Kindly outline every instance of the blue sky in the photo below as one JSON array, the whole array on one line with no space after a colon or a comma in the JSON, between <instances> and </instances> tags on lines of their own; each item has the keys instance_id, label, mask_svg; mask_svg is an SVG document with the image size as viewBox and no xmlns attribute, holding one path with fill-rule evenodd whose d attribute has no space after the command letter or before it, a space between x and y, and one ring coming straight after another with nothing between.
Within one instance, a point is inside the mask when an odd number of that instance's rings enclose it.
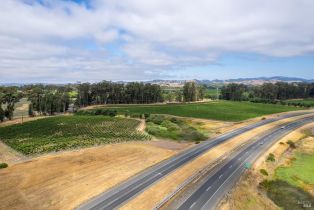
<instances>
[{"instance_id":1,"label":"blue sky","mask_svg":"<svg viewBox=\"0 0 314 210\"><path fill-rule=\"evenodd\" d=\"M314 79L314 0L277 0L263 4L258 0L225 0L221 1L207 0L197 0L190 2L175 0L130 0L126 1L92 0L2 0L0 7L0 82L64 82L114 80L188 79L224 79L245 77L278 76L300 77L310 79Z\"/></svg>"}]
</instances>

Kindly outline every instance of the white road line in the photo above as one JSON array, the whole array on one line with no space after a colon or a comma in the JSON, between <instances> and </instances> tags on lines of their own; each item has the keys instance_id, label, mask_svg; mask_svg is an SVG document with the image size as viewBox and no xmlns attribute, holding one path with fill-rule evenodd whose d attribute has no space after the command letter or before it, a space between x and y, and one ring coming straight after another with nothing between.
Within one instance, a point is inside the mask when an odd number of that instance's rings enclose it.
<instances>
[{"instance_id":1,"label":"white road line","mask_svg":"<svg viewBox=\"0 0 314 210\"><path fill-rule=\"evenodd\" d=\"M190 207L190 209L194 207L193 206L197 203L195 201Z\"/></svg>"},{"instance_id":2,"label":"white road line","mask_svg":"<svg viewBox=\"0 0 314 210\"><path fill-rule=\"evenodd\" d=\"M230 165L229 168L232 168L232 165Z\"/></svg>"},{"instance_id":3,"label":"white road line","mask_svg":"<svg viewBox=\"0 0 314 210\"><path fill-rule=\"evenodd\" d=\"M208 191L211 189L211 186L210 186L205 190Z\"/></svg>"},{"instance_id":4,"label":"white road line","mask_svg":"<svg viewBox=\"0 0 314 210\"><path fill-rule=\"evenodd\" d=\"M220 178L224 175L223 174L219 176L219 179L222 179Z\"/></svg>"}]
</instances>

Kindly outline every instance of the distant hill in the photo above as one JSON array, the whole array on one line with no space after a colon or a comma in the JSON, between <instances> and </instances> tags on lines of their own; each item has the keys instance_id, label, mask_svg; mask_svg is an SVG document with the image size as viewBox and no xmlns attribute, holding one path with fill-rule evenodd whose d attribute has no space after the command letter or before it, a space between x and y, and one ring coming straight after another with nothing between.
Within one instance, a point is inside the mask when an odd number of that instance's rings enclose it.
<instances>
[{"instance_id":1,"label":"distant hill","mask_svg":"<svg viewBox=\"0 0 314 210\"><path fill-rule=\"evenodd\" d=\"M223 80L217 80L219 79L213 80L192 80L200 84L204 84L211 85L209 84L216 85L221 85L231 83L236 83L250 85L260 85L267 82L272 83L280 82L297 83L310 83L314 82L314 79L307 79L292 77L274 76L276 77L266 77L246 78L231 79ZM192 81L190 80L151 80L153 81L148 81L146 82L157 84L169 86L181 86L187 81Z\"/></svg>"},{"instance_id":2,"label":"distant hill","mask_svg":"<svg viewBox=\"0 0 314 210\"><path fill-rule=\"evenodd\" d=\"M230 83L236 83L250 85L260 85L266 82L274 83L278 82L299 83L314 83L314 79L306 79L294 77L274 76L276 77L267 77L245 78L232 79L222 80L217 80L219 79L211 80L199 80L195 79L191 80L153 80L143 82L146 83L158 84L163 86L176 87L182 87L186 81L194 81L199 84L204 84L216 86L219 86ZM22 86L26 84L26 83L0 83L0 86ZM126 84L130 82L122 81L116 81L116 83L119 83ZM44 84L52 84L50 83L41 83ZM61 84L55 84L58 85L63 85ZM38 83L33 83L36 84L40 84Z\"/></svg>"}]
</instances>

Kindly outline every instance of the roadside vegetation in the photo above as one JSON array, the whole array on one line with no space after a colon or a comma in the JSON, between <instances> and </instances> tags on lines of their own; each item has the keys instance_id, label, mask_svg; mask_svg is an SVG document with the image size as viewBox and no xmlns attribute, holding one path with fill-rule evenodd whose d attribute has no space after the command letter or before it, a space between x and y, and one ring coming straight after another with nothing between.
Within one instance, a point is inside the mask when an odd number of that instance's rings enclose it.
<instances>
[{"instance_id":1,"label":"roadside vegetation","mask_svg":"<svg viewBox=\"0 0 314 210\"><path fill-rule=\"evenodd\" d=\"M140 122L138 120L122 118L115 118L104 116L55 116L57 117L52 117L24 123L25 124L14 125L0 128L0 138L3 142L16 150L28 155L62 150L111 143L134 140L146 140L151 139L149 135L139 132L136 129Z\"/></svg>"},{"instance_id":2,"label":"roadside vegetation","mask_svg":"<svg viewBox=\"0 0 314 210\"><path fill-rule=\"evenodd\" d=\"M150 115L146 120L147 124L146 131L150 134L157 137L178 140L199 141L207 139L208 136L205 131L200 128L200 124L194 123L186 119L179 118L170 116L160 115Z\"/></svg>"},{"instance_id":3,"label":"roadside vegetation","mask_svg":"<svg viewBox=\"0 0 314 210\"><path fill-rule=\"evenodd\" d=\"M8 164L6 163L0 163L0 169L5 168L9 167L8 166Z\"/></svg>"},{"instance_id":4,"label":"roadside vegetation","mask_svg":"<svg viewBox=\"0 0 314 210\"><path fill-rule=\"evenodd\" d=\"M304 139L297 145L291 140L287 141L288 146L289 144L289 149L285 156L286 159L285 164L281 165L275 169L274 174L270 180L266 180L262 181L259 185L262 189L266 191L268 197L278 206L284 209L290 210L294 210L312 208L314 203L314 196L309 192L313 192L314 180L314 150L313 137L310 137L311 133L305 132Z\"/></svg>"},{"instance_id":5,"label":"roadside vegetation","mask_svg":"<svg viewBox=\"0 0 314 210\"><path fill-rule=\"evenodd\" d=\"M281 112L292 111L302 109L297 107L293 107L271 104L259 104L247 102L221 101L217 101L213 102L202 103L180 104L151 105L108 105L103 107L103 109L113 109L118 111L118 113L123 114L127 113L131 115L132 114L138 114L138 115L146 113L153 114L165 114L186 117L191 117L205 119L210 119L228 121L239 121L264 115L272 114ZM94 112L91 110L87 110L83 112Z\"/></svg>"}]
</instances>

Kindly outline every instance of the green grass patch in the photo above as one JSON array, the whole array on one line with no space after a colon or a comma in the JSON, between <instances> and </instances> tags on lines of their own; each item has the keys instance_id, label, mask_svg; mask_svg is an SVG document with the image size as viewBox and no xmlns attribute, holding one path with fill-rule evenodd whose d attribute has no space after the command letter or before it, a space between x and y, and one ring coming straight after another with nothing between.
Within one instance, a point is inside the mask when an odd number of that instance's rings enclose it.
<instances>
[{"instance_id":1,"label":"green grass patch","mask_svg":"<svg viewBox=\"0 0 314 210\"><path fill-rule=\"evenodd\" d=\"M260 187L264 189L267 193L267 195L275 204L283 209L288 210L304 210L307 204L313 205L314 204L314 200L313 196L302 189L292 185L287 182L280 180L271 180L273 181L264 180L264 181L260 183Z\"/></svg>"},{"instance_id":2,"label":"green grass patch","mask_svg":"<svg viewBox=\"0 0 314 210\"><path fill-rule=\"evenodd\" d=\"M5 143L15 149L25 154L35 154L63 150L71 148L76 148L102 144L133 140L146 140L151 137L136 130L136 129L140 122L136 120L132 119L105 117L107 116L56 116L29 122L22 124L9 126L0 128L0 139Z\"/></svg>"},{"instance_id":3,"label":"green grass patch","mask_svg":"<svg viewBox=\"0 0 314 210\"><path fill-rule=\"evenodd\" d=\"M305 183L305 185L314 185L314 155L307 154L301 153L296 153L294 159L290 165L286 167L280 167L276 169L275 174L276 178L283 180L294 186L303 187Z\"/></svg>"},{"instance_id":4,"label":"green grass patch","mask_svg":"<svg viewBox=\"0 0 314 210\"><path fill-rule=\"evenodd\" d=\"M145 113L156 114L166 114L187 117L193 117L198 118L219 120L230 121L239 121L260 116L265 115L282 112L297 110L302 108L273 104L263 104L247 102L218 101L205 103L183 104L177 104L155 105L108 105L103 108L108 110L108 107L112 107L116 110L121 114L126 113L132 114L133 113L141 114Z\"/></svg>"},{"instance_id":5,"label":"green grass patch","mask_svg":"<svg viewBox=\"0 0 314 210\"><path fill-rule=\"evenodd\" d=\"M208 137L202 130L198 129L198 127L187 120L181 119L174 117L167 116L161 115L150 115L146 120L147 124L146 131L150 134L157 137L166 138L177 140L198 141L204 140Z\"/></svg>"}]
</instances>

